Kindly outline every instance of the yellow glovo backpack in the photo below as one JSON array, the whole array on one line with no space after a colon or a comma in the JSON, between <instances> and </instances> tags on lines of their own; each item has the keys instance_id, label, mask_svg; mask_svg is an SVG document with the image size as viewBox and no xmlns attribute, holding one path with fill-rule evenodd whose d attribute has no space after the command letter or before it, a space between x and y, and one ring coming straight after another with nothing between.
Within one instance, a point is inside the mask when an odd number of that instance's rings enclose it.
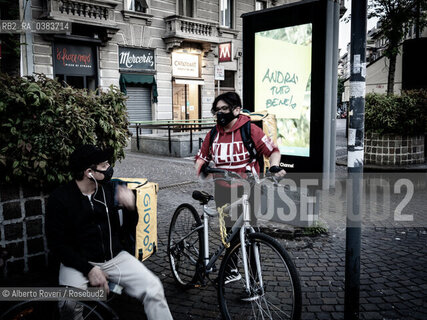
<instances>
[{"instance_id":1,"label":"yellow glovo backpack","mask_svg":"<svg viewBox=\"0 0 427 320\"><path fill-rule=\"evenodd\" d=\"M246 115L250 117L252 123L257 125L262 128L263 132L273 141L273 143L277 145L277 122L275 114L270 114L265 110L260 111L256 112L251 112L245 109L241 113ZM269 159L264 156L264 164L263 168L265 174L266 169L270 167Z\"/></svg>"},{"instance_id":2,"label":"yellow glovo backpack","mask_svg":"<svg viewBox=\"0 0 427 320\"><path fill-rule=\"evenodd\" d=\"M159 189L157 183L150 182L146 179L142 178L114 178L112 181L119 184L127 184L127 187L135 192L136 200L136 205L138 216L136 223L136 228L131 227L129 231L130 242L132 242L130 246L128 246L129 251L134 251L134 255L138 260L143 261L145 260L155 253L157 249L157 194Z\"/></svg>"}]
</instances>

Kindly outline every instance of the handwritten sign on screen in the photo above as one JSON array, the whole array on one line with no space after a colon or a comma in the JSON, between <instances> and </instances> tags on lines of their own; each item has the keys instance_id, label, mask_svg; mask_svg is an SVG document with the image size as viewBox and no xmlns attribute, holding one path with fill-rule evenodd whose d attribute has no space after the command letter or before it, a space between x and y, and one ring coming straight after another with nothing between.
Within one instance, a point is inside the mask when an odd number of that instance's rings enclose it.
<instances>
[{"instance_id":1,"label":"handwritten sign on screen","mask_svg":"<svg viewBox=\"0 0 427 320\"><path fill-rule=\"evenodd\" d=\"M255 111L261 111L265 110L269 113L276 115L278 132L278 146L282 154L306 157L310 156L310 124L311 90L312 28L311 24L293 26L269 30L255 33Z\"/></svg>"},{"instance_id":2,"label":"handwritten sign on screen","mask_svg":"<svg viewBox=\"0 0 427 320\"><path fill-rule=\"evenodd\" d=\"M260 108L274 114L279 118L299 118L301 114L307 84L311 71L311 46L307 46L289 43L279 40L264 37L260 35L255 35L255 54L256 58L255 79L255 104L257 109Z\"/></svg>"}]
</instances>

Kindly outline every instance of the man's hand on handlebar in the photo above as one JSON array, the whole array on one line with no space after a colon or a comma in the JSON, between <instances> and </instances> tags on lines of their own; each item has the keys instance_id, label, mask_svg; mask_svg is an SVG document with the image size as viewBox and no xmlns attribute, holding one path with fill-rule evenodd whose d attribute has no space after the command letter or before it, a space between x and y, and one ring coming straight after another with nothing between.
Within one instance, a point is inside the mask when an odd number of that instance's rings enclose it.
<instances>
[{"instance_id":1,"label":"man's hand on handlebar","mask_svg":"<svg viewBox=\"0 0 427 320\"><path fill-rule=\"evenodd\" d=\"M200 176L201 173L202 175L202 168L208 163L206 162L205 161L201 159L197 159L195 163L195 167L194 165L196 171L196 175L199 176Z\"/></svg>"},{"instance_id":2,"label":"man's hand on handlebar","mask_svg":"<svg viewBox=\"0 0 427 320\"><path fill-rule=\"evenodd\" d=\"M204 180L210 177L212 172L210 172L209 162L206 162L200 159L199 158L196 162L195 167L197 176L202 178L202 180Z\"/></svg>"},{"instance_id":3,"label":"man's hand on handlebar","mask_svg":"<svg viewBox=\"0 0 427 320\"><path fill-rule=\"evenodd\" d=\"M207 179L207 178L211 177L211 175L208 171L209 162L205 162L205 161L201 159L197 159L195 163L195 168L197 177L199 177L203 180Z\"/></svg>"},{"instance_id":4,"label":"man's hand on handlebar","mask_svg":"<svg viewBox=\"0 0 427 320\"><path fill-rule=\"evenodd\" d=\"M285 176L286 175L286 171L282 167L273 165L269 168L269 172L273 173L276 178L280 178Z\"/></svg>"},{"instance_id":5,"label":"man's hand on handlebar","mask_svg":"<svg viewBox=\"0 0 427 320\"><path fill-rule=\"evenodd\" d=\"M242 176L235 172L223 169L216 168L209 165L209 163L206 163L201 166L199 173L200 171L200 176L204 179L211 176L213 174L220 174L222 178L215 178L220 180L239 179L245 179Z\"/></svg>"}]
</instances>

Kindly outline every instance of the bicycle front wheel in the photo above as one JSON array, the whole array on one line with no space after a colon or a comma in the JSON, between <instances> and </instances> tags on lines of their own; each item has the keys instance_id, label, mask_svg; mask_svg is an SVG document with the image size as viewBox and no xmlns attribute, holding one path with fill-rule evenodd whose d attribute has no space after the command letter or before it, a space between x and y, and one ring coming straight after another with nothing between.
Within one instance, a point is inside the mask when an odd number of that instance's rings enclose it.
<instances>
[{"instance_id":1,"label":"bicycle front wheel","mask_svg":"<svg viewBox=\"0 0 427 320\"><path fill-rule=\"evenodd\" d=\"M228 320L245 319L289 319L296 320L301 318L301 288L297 271L290 257L283 247L273 238L261 233L247 234L246 245L247 266L247 275L244 270L241 242L236 243L226 254L220 268L218 294L220 308L223 318ZM250 280L247 286L246 276Z\"/></svg>"},{"instance_id":2,"label":"bicycle front wheel","mask_svg":"<svg viewBox=\"0 0 427 320\"><path fill-rule=\"evenodd\" d=\"M201 258L202 229L200 227L202 224L195 208L189 204L181 204L176 210L173 216L169 230L168 243L168 255L173 276L179 285L184 288L192 287L196 283L197 277L197 270L198 264Z\"/></svg>"},{"instance_id":3,"label":"bicycle front wheel","mask_svg":"<svg viewBox=\"0 0 427 320\"><path fill-rule=\"evenodd\" d=\"M26 319L29 320L44 319L48 320L57 318L57 306L58 302L54 301L46 302L48 301L30 300L32 301L18 302L9 307L5 312L0 315L0 320Z\"/></svg>"},{"instance_id":4,"label":"bicycle front wheel","mask_svg":"<svg viewBox=\"0 0 427 320\"><path fill-rule=\"evenodd\" d=\"M33 300L29 301L21 302L14 305L0 315L0 320L40 320L75 319L100 320L105 320L109 319L114 320L118 320L119 318L115 312L107 305L100 301L89 301L85 302L79 301L48 301Z\"/></svg>"}]
</instances>

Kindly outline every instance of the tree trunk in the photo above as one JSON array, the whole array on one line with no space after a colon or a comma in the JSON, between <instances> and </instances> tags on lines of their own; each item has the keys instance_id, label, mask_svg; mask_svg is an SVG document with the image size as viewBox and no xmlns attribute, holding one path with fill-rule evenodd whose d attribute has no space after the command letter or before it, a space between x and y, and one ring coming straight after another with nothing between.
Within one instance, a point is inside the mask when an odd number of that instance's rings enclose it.
<instances>
[{"instance_id":1,"label":"tree trunk","mask_svg":"<svg viewBox=\"0 0 427 320\"><path fill-rule=\"evenodd\" d=\"M387 95L392 95L394 92L394 84L395 74L397 53L391 56L389 60L390 60L389 70L388 74L387 93Z\"/></svg>"}]
</instances>

